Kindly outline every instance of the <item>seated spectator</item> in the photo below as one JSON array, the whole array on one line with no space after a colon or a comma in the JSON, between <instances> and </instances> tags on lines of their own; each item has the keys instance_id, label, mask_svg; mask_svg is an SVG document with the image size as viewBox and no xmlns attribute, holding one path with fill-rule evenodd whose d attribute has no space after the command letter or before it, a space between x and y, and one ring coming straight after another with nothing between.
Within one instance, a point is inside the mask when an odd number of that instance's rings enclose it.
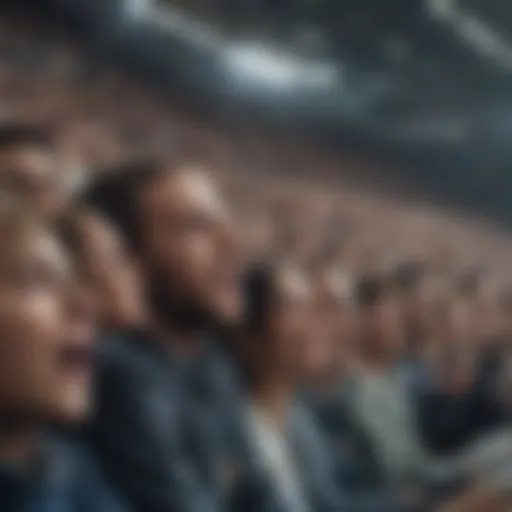
<instances>
[{"instance_id":1,"label":"seated spectator","mask_svg":"<svg viewBox=\"0 0 512 512\"><path fill-rule=\"evenodd\" d=\"M44 215L50 218L56 218L65 207L66 197L63 170L60 166L58 152L51 138L45 130L26 125L13 123L0 125L0 193L21 198L33 205Z\"/></svg>"},{"instance_id":2,"label":"seated spectator","mask_svg":"<svg viewBox=\"0 0 512 512\"><path fill-rule=\"evenodd\" d=\"M346 376L352 366L357 332L357 306L354 285L338 267L330 266L318 272L316 307L317 313L315 329L332 338L333 349L328 366L328 380L323 380L323 387L317 386L306 395L307 402L327 439L336 465L336 474L338 485L345 490L346 497L350 499L350 509L356 511L386 511L415 510L419 507L414 496L398 492L388 492L381 479L374 451L366 435L352 419L349 413L348 401L350 389L347 385ZM332 365L336 360L336 368Z\"/></svg>"},{"instance_id":3,"label":"seated spectator","mask_svg":"<svg viewBox=\"0 0 512 512\"><path fill-rule=\"evenodd\" d=\"M364 486L372 486L376 483L375 466L372 451L365 438L351 422L346 407L346 393L345 380L352 363L358 319L353 285L339 269L331 266L316 272L314 324L316 341L320 335L324 345L330 345L330 352L323 362L325 368L321 373L318 362L314 369L314 380L307 379L306 398L308 404L312 409L319 424L330 439L331 446L335 447L336 458L343 467L339 468L342 474L340 478L354 487L364 482ZM344 464L348 463L351 467L348 472ZM356 468L352 477L347 474ZM318 382L318 374L323 378ZM312 369L308 369L308 378Z\"/></svg>"},{"instance_id":4,"label":"seated spectator","mask_svg":"<svg viewBox=\"0 0 512 512\"><path fill-rule=\"evenodd\" d=\"M358 298L361 310L361 322L358 366L354 367L347 385L349 389L348 408L351 419L366 436L370 443L380 471L386 485L400 495L417 495L416 499L430 510L433 506L431 500L437 501L465 484L465 469L458 459L440 459L433 456L422 442L416 421L414 404L407 381L399 363L403 340L402 322L393 280L389 281L386 277L377 276L362 279L358 287ZM465 494L472 495L472 490L461 493L461 498L456 498L454 503L467 503ZM492 502L496 496L484 492L482 500ZM438 411L431 411L430 416L436 416Z\"/></svg>"},{"instance_id":5,"label":"seated spectator","mask_svg":"<svg viewBox=\"0 0 512 512\"><path fill-rule=\"evenodd\" d=\"M312 285L304 273L291 264L284 264L271 268L258 268L250 271L247 280L248 316L241 346L243 374L247 392L242 422L251 457L259 471L239 492L235 510L254 511L327 511L350 510L338 495L331 455L318 436L314 424L306 411L296 400L295 393L304 375L310 346L315 340L312 335L311 314L314 297Z\"/></svg>"},{"instance_id":6,"label":"seated spectator","mask_svg":"<svg viewBox=\"0 0 512 512\"><path fill-rule=\"evenodd\" d=\"M1 369L0 374L0 509L11 512L39 511L44 512L79 512L83 511L114 512L122 509L103 481L101 475L84 449L52 437L47 426L54 421L80 422L90 410L89 382L91 377L94 332L92 311L87 298L74 278L71 264L61 245L45 223L22 208L4 206L0 214L0 330Z\"/></svg>"},{"instance_id":7,"label":"seated spectator","mask_svg":"<svg viewBox=\"0 0 512 512\"><path fill-rule=\"evenodd\" d=\"M393 287L393 281L387 276L371 276L361 280L358 286L358 299L361 315L358 363L350 376L350 385L349 408L352 419L369 439L377 459L385 482L394 488L401 489L420 483L424 483L430 479L431 460L420 441L406 379L399 363L405 344L399 297Z\"/></svg>"},{"instance_id":8,"label":"seated spectator","mask_svg":"<svg viewBox=\"0 0 512 512\"><path fill-rule=\"evenodd\" d=\"M222 468L230 465L231 449L230 425L235 406L235 388L226 359L213 338L213 326L237 323L243 310L239 282L240 265L237 238L230 212L214 183L204 172L181 161L167 163L155 162L141 163L97 184L90 196L98 211L114 223L125 237L132 255L141 268L143 290L149 306L149 320L144 331L124 334L103 347L98 377L97 409L92 428L93 441L106 469L119 489L137 511L162 512L180 510L195 512L223 510L231 479Z\"/></svg>"},{"instance_id":9,"label":"seated spectator","mask_svg":"<svg viewBox=\"0 0 512 512\"><path fill-rule=\"evenodd\" d=\"M260 268L251 272L248 279L249 313L242 347L244 376L247 390L245 412L242 421L249 457L253 464L251 477L242 480L243 485L237 487L235 510L316 510L343 510L372 512L424 510L424 504L413 494L392 494L383 488L378 489L368 482L364 485L352 477L341 479L336 474L337 458L336 441L323 436L308 409L296 400L296 391L309 367L310 344L315 342L310 321L314 297L310 283L300 270L288 264L272 268Z\"/></svg>"},{"instance_id":10,"label":"seated spectator","mask_svg":"<svg viewBox=\"0 0 512 512\"><path fill-rule=\"evenodd\" d=\"M474 321L467 309L466 295L459 296L459 291L452 299L450 305L448 338L442 340L437 361L434 366L430 384L418 396L417 410L422 438L432 453L441 456L452 456L466 449L481 436L497 428L505 422L506 414L496 395L496 375L483 374L478 346L468 342L467 336Z\"/></svg>"}]
</instances>

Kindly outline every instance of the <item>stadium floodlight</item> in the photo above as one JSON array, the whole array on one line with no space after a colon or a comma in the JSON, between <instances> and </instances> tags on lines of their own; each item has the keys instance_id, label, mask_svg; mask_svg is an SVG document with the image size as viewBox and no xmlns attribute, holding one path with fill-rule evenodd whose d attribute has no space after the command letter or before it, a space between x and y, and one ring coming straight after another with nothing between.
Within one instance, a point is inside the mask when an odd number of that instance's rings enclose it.
<instances>
[{"instance_id":1,"label":"stadium floodlight","mask_svg":"<svg viewBox=\"0 0 512 512\"><path fill-rule=\"evenodd\" d=\"M295 84L300 73L300 70L292 60L275 55L259 45L240 45L236 44L227 49L226 55L226 60L231 70L235 77L243 81L257 80L259 82L264 82L270 85L287 88Z\"/></svg>"},{"instance_id":2,"label":"stadium floodlight","mask_svg":"<svg viewBox=\"0 0 512 512\"><path fill-rule=\"evenodd\" d=\"M324 87L334 85L338 78L338 73L335 67L329 64L312 61L306 61L291 55L280 53L273 49L260 44L235 43L228 46L224 53L224 59L233 77L239 81L282 88L299 87Z\"/></svg>"}]
</instances>

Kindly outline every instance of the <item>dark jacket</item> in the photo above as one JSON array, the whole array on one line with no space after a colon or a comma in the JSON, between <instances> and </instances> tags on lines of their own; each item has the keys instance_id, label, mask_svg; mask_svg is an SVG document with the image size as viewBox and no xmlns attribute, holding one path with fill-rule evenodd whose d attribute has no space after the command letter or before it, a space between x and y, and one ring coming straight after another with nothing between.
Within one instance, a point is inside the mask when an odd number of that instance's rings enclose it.
<instances>
[{"instance_id":1,"label":"dark jacket","mask_svg":"<svg viewBox=\"0 0 512 512\"><path fill-rule=\"evenodd\" d=\"M506 420L506 415L503 409L483 382L477 381L472 389L462 395L456 396L448 394L435 387L430 388L419 395L417 411L420 433L425 444L433 453L442 456L454 455L469 446L481 436L500 427Z\"/></svg>"},{"instance_id":2,"label":"dark jacket","mask_svg":"<svg viewBox=\"0 0 512 512\"><path fill-rule=\"evenodd\" d=\"M286 431L304 496L307 502L307 509L314 512L397 512L416 510L418 508L405 506L384 492L376 492L369 486L364 487L358 482L347 479L340 482L338 454L333 444L323 434L309 408L302 404L296 404L290 414ZM246 466L245 480L241 481L236 496L234 512L291 512L281 497L273 479L267 472L262 463L261 458L246 432L242 448L247 451L246 460L250 461Z\"/></svg>"},{"instance_id":3,"label":"dark jacket","mask_svg":"<svg viewBox=\"0 0 512 512\"><path fill-rule=\"evenodd\" d=\"M338 487L343 493L344 498L350 505L349 510L355 512L395 512L417 510L421 508L413 503L408 503L400 496L386 489L380 465L371 445L364 433L351 419L348 409L348 402L351 398L350 393L350 381L344 381L339 383L330 390L320 393L310 391L302 395L323 437L323 443L329 451L332 463L335 469L336 480Z\"/></svg>"},{"instance_id":4,"label":"dark jacket","mask_svg":"<svg viewBox=\"0 0 512 512\"><path fill-rule=\"evenodd\" d=\"M104 343L97 375L97 408L91 428L92 441L105 469L118 489L128 500L136 512L213 512L225 509L226 486L230 485L229 463L230 424L233 411L233 384L227 364L215 349L206 346L200 357L187 361L181 360L147 334L132 333Z\"/></svg>"},{"instance_id":5,"label":"dark jacket","mask_svg":"<svg viewBox=\"0 0 512 512\"><path fill-rule=\"evenodd\" d=\"M0 510L10 512L126 512L126 510L108 488L99 470L88 453L76 445L60 442L51 441L47 445L43 455L36 465L27 472L17 471L11 468L0 467Z\"/></svg>"},{"instance_id":6,"label":"dark jacket","mask_svg":"<svg viewBox=\"0 0 512 512\"><path fill-rule=\"evenodd\" d=\"M367 490L382 484L383 480L378 461L373 451L371 444L359 427L351 420L351 416L348 411L349 392L346 383L323 393L308 393L305 398L307 404L330 446L336 461L337 477L340 484L354 488Z\"/></svg>"}]
</instances>

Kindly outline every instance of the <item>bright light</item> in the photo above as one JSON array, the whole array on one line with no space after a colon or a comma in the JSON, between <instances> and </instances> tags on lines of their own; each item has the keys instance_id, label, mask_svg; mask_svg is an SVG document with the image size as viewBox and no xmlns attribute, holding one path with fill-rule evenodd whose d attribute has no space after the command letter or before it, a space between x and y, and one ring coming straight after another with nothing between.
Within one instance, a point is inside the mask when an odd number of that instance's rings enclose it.
<instances>
[{"instance_id":1,"label":"bright light","mask_svg":"<svg viewBox=\"0 0 512 512\"><path fill-rule=\"evenodd\" d=\"M275 85L286 87L292 85L296 81L300 71L294 63L287 59L283 59L273 55L260 46L235 46L227 52L228 62L234 71L241 79L246 80L254 79L267 81Z\"/></svg>"},{"instance_id":2,"label":"bright light","mask_svg":"<svg viewBox=\"0 0 512 512\"><path fill-rule=\"evenodd\" d=\"M290 55L281 54L271 48L267 48L260 44L245 45L237 44L228 48L226 52L226 61L235 77L242 81L250 81L254 80L278 87L309 86L318 87L334 85L337 79L337 70L331 65L313 61L305 61Z\"/></svg>"}]
</instances>

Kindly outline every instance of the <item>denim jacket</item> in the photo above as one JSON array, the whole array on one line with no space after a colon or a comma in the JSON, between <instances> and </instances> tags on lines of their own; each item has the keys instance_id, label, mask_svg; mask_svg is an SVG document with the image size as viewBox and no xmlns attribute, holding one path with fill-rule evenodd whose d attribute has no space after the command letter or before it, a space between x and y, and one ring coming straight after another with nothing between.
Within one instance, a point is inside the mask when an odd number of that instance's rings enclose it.
<instances>
[{"instance_id":1,"label":"denim jacket","mask_svg":"<svg viewBox=\"0 0 512 512\"><path fill-rule=\"evenodd\" d=\"M52 440L47 442L38 464L29 471L21 471L5 466L0 468L0 510L8 512L123 512L127 511L110 491L87 451L77 446L59 441Z\"/></svg>"}]
</instances>

